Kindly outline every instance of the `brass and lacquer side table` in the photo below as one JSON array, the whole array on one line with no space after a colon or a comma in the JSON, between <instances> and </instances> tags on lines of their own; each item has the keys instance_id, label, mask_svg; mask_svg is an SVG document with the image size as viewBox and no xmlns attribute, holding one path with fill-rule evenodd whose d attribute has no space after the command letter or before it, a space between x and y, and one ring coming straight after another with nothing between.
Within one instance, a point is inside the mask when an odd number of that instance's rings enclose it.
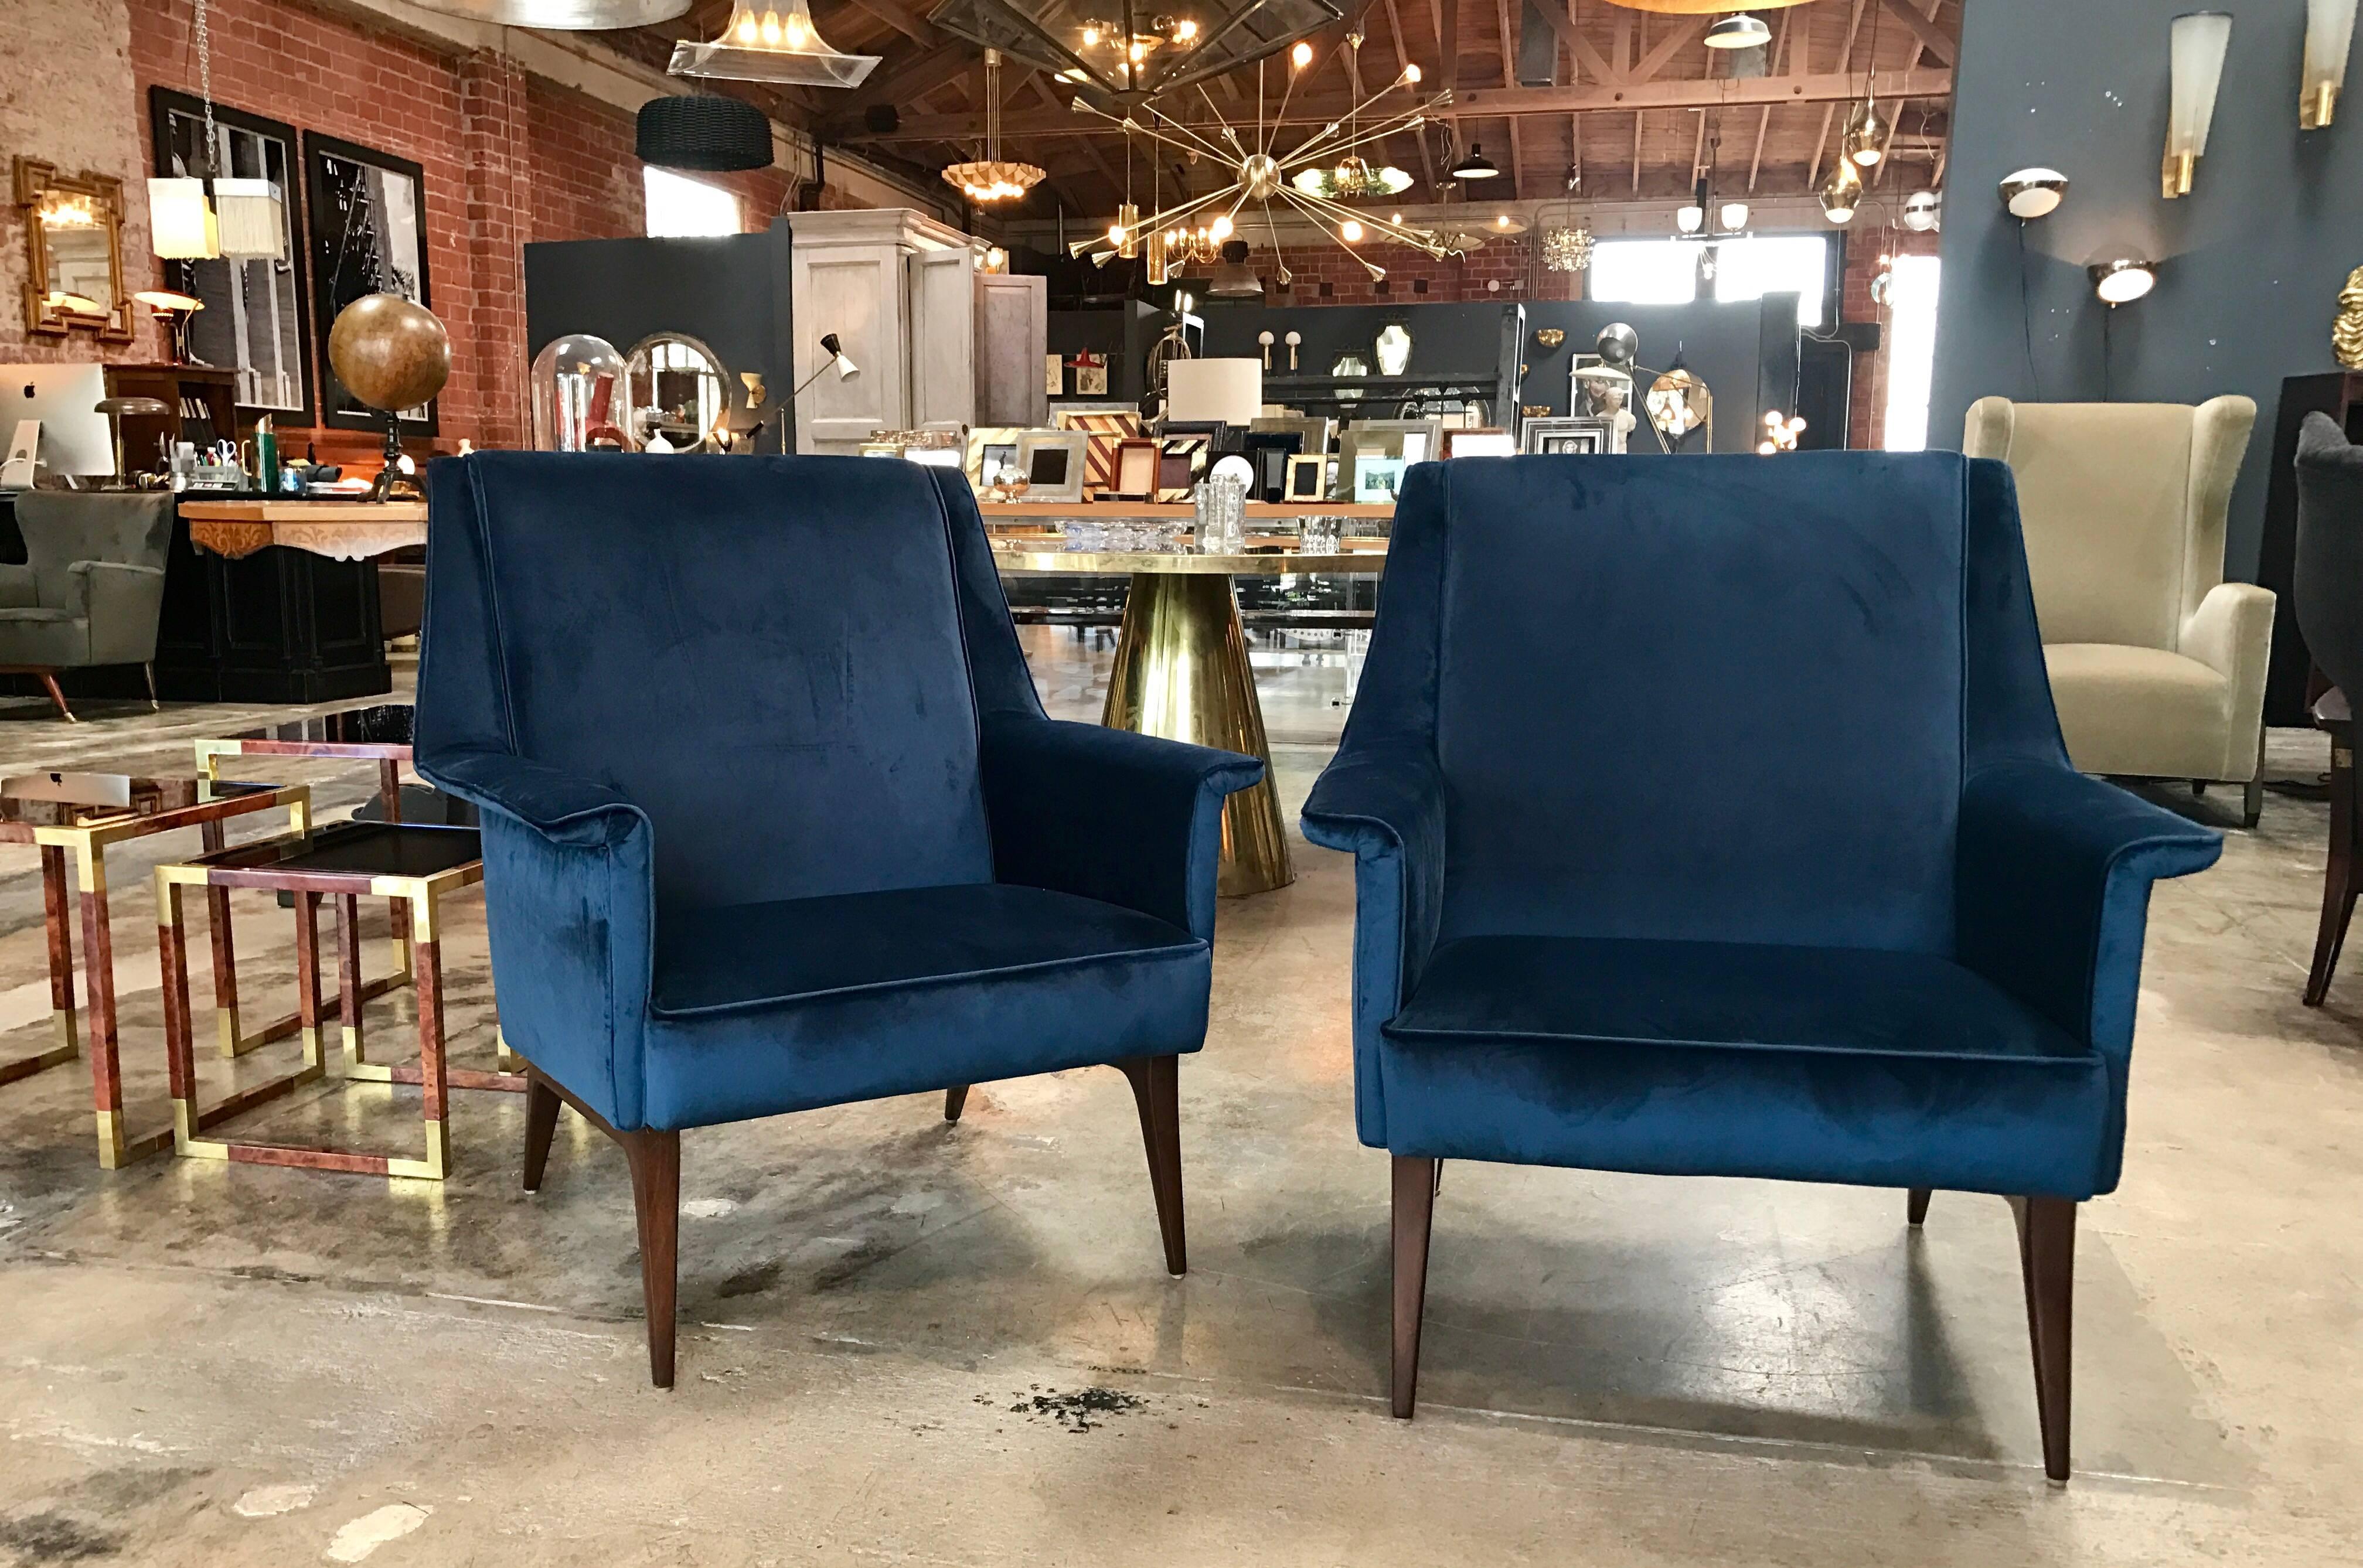
<instances>
[{"instance_id":1,"label":"brass and lacquer side table","mask_svg":"<svg viewBox=\"0 0 2363 1568\"><path fill-rule=\"evenodd\" d=\"M0 778L0 842L31 843L40 846L54 1036L48 1049L0 1067L3 1083L72 1059L77 1053L72 945L76 901L83 932L92 1071L99 1164L116 1169L172 1145L169 1129L131 1139L125 1132L105 855L110 846L194 826L207 851L222 848L228 821L284 809L288 831L300 834L309 825L310 798L307 787L211 782L204 778L58 771ZM231 1055L261 1041L240 1042L237 1034L234 966L227 910L216 905L212 925L216 1004L225 1015L225 1051ZM239 1108L292 1088L293 1084L261 1084L240 1092ZM67 856L73 858L73 888L67 887ZM294 1032L292 1020L272 1038Z\"/></svg>"},{"instance_id":2,"label":"brass and lacquer side table","mask_svg":"<svg viewBox=\"0 0 2363 1568\"><path fill-rule=\"evenodd\" d=\"M156 870L167 1048L174 1115L173 1142L181 1156L399 1177L442 1179L449 1169L448 1093L453 1088L509 1090L522 1088L522 1075L449 1067L446 1060L438 913L442 897L483 880L480 834L472 829L354 821L223 851ZM319 1031L324 1011L319 965L318 909L323 896L338 900L338 1011L348 1029L345 1078L420 1085L426 1148L420 1157L202 1134L255 1100L206 1108L198 1104L181 890L193 886L221 892L240 889L291 893L296 905L296 966L303 1064L292 1083L314 1083L328 1072ZM420 1055L416 1066L367 1064L360 1050L361 986L358 944L349 912L361 896L396 899L408 912Z\"/></svg>"},{"instance_id":3,"label":"brass and lacquer side table","mask_svg":"<svg viewBox=\"0 0 2363 1568\"><path fill-rule=\"evenodd\" d=\"M1265 892L1289 884L1293 875L1270 769L1270 756L1248 650L1231 589L1235 575L1381 574L1386 558L1383 549L1331 554L1281 552L1239 554L1074 552L994 547L996 564L1002 573L1059 576L1126 575L1130 580L1103 720L1105 725L1252 755L1266 762L1265 778L1230 798L1225 807L1217 890L1226 898Z\"/></svg>"}]
</instances>

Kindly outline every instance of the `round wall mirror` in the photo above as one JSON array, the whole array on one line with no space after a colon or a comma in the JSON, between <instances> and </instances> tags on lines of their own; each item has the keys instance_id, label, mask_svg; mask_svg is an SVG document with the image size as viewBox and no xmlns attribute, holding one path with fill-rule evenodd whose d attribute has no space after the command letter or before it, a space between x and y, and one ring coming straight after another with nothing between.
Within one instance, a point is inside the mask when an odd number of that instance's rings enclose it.
<instances>
[{"instance_id":1,"label":"round wall mirror","mask_svg":"<svg viewBox=\"0 0 2363 1568\"><path fill-rule=\"evenodd\" d=\"M682 334L658 333L642 339L629 353L627 370L627 406L632 433L642 451L688 451L714 442L726 423L730 399L728 374L717 356L699 340Z\"/></svg>"}]
</instances>

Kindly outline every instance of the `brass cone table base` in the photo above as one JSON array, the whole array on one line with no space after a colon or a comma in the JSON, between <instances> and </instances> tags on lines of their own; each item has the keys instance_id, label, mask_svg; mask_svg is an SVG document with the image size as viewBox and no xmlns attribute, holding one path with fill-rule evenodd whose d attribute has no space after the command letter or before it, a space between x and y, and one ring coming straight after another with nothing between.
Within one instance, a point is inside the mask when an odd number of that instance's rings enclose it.
<instances>
[{"instance_id":1,"label":"brass cone table base","mask_svg":"<svg viewBox=\"0 0 2363 1568\"><path fill-rule=\"evenodd\" d=\"M1256 756L1266 763L1266 778L1228 799L1224 813L1218 892L1227 898L1270 891L1292 882L1293 873L1270 771L1270 756L1245 640L1228 575L1159 571L1135 573L1130 581L1103 722L1108 726Z\"/></svg>"}]
</instances>

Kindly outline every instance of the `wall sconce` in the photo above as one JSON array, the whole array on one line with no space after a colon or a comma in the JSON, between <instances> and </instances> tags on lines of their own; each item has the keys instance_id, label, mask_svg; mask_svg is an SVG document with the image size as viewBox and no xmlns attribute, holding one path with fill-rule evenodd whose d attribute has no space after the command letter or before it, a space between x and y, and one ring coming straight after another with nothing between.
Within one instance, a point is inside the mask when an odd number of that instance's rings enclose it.
<instances>
[{"instance_id":1,"label":"wall sconce","mask_svg":"<svg viewBox=\"0 0 2363 1568\"><path fill-rule=\"evenodd\" d=\"M2112 308L2141 299L2151 292L2156 282L2156 265L2144 259L2118 259L2091 264L2088 270L2098 298Z\"/></svg>"},{"instance_id":2,"label":"wall sconce","mask_svg":"<svg viewBox=\"0 0 2363 1568\"><path fill-rule=\"evenodd\" d=\"M2162 168L2162 196L2175 200L2191 192L2196 160L2204 154L2233 27L2232 16L2219 12L2196 12L2175 17L2170 28L2171 103L2167 147Z\"/></svg>"},{"instance_id":3,"label":"wall sconce","mask_svg":"<svg viewBox=\"0 0 2363 1568\"><path fill-rule=\"evenodd\" d=\"M2007 175L1999 184L2000 196L2010 215L2024 221L2044 217L2059 207L2070 182L2063 173L2047 167L2029 167Z\"/></svg>"},{"instance_id":4,"label":"wall sconce","mask_svg":"<svg viewBox=\"0 0 2363 1568\"><path fill-rule=\"evenodd\" d=\"M2308 0L2308 18L2303 61L2300 119L2302 129L2313 130L2332 125L2336 99L2343 87L2357 7L2357 0Z\"/></svg>"}]
</instances>

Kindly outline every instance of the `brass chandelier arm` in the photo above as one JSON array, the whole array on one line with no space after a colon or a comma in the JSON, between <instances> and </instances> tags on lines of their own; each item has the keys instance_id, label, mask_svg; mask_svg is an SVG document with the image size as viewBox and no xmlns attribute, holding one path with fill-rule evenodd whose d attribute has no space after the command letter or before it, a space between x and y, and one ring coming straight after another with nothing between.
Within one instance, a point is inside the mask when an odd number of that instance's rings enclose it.
<instances>
[{"instance_id":1,"label":"brass chandelier arm","mask_svg":"<svg viewBox=\"0 0 2363 1568\"><path fill-rule=\"evenodd\" d=\"M1194 157L1206 155L1226 162L1232 155L1186 125L1169 116L1163 122L1189 139L1178 139L1157 127L1143 125L1129 116L1119 116L1092 105L1079 95L1072 104L1073 112L1096 117L1116 126L1129 135L1136 134Z\"/></svg>"},{"instance_id":2,"label":"brass chandelier arm","mask_svg":"<svg viewBox=\"0 0 2363 1568\"><path fill-rule=\"evenodd\" d=\"M1237 187L1222 187L1159 212L1140 221L1135 227L1134 233L1144 236L1158 232L1229 194ZM1078 257L1096 248L1116 248L1105 234L1102 233L1090 238L1071 242L1069 247L1071 255Z\"/></svg>"},{"instance_id":3,"label":"brass chandelier arm","mask_svg":"<svg viewBox=\"0 0 2363 1568\"><path fill-rule=\"evenodd\" d=\"M1396 89L1409 85L1406 77L1399 75L1396 79L1350 107L1346 115L1332 120L1320 131L1299 146L1291 157L1304 156L1334 138L1348 124L1357 120L1359 114ZM1425 116L1453 102L1450 90L1442 90L1410 109L1396 111L1392 118L1407 115Z\"/></svg>"},{"instance_id":4,"label":"brass chandelier arm","mask_svg":"<svg viewBox=\"0 0 2363 1568\"><path fill-rule=\"evenodd\" d=\"M1323 196L1304 192L1290 184L1280 188L1287 198L1315 215L1335 224L1351 220L1385 237L1439 259L1448 252L1434 232L1388 221Z\"/></svg>"},{"instance_id":5,"label":"brass chandelier arm","mask_svg":"<svg viewBox=\"0 0 2363 1568\"><path fill-rule=\"evenodd\" d=\"M1319 223L1326 220L1333 228L1337 220L1299 192L1284 185L1279 188L1279 194ZM1353 246L1344 244L1341 237L1340 244L1374 282L1385 277L1384 270L1366 259Z\"/></svg>"},{"instance_id":6,"label":"brass chandelier arm","mask_svg":"<svg viewBox=\"0 0 2363 1568\"><path fill-rule=\"evenodd\" d=\"M1325 163L1357 148L1427 123L1427 116L1424 106L1375 125L1345 141L1317 148L1315 143L1307 143L1280 160L1283 171L1291 171L1317 163Z\"/></svg>"}]
</instances>

